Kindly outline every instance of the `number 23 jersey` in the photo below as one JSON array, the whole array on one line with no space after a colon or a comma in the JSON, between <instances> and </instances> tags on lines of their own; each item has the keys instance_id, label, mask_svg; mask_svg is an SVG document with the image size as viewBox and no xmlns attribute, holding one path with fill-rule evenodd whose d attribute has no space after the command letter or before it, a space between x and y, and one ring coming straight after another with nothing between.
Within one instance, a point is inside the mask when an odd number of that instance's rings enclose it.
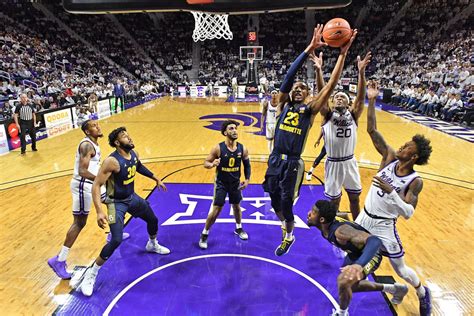
<instances>
[{"instance_id":1,"label":"number 23 jersey","mask_svg":"<svg viewBox=\"0 0 474 316\"><path fill-rule=\"evenodd\" d=\"M347 110L342 114L336 111L332 111L329 115L330 115L326 122L322 127L323 131L325 147L329 158L346 158L354 155L355 147L357 140L357 125L351 112Z\"/></svg>"},{"instance_id":2,"label":"number 23 jersey","mask_svg":"<svg viewBox=\"0 0 474 316\"><path fill-rule=\"evenodd\" d=\"M309 106L304 104L299 105L290 103L285 106L278 119L275 131L274 146L274 151L278 153L299 157L304 149L308 133L311 126L311 118L312 114Z\"/></svg>"}]
</instances>

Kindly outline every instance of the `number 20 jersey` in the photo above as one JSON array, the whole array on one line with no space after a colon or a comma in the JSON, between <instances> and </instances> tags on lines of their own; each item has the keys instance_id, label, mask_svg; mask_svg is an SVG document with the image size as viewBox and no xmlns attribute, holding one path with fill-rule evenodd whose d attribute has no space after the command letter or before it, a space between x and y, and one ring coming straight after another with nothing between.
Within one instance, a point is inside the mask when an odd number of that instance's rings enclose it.
<instances>
[{"instance_id":1,"label":"number 20 jersey","mask_svg":"<svg viewBox=\"0 0 474 316\"><path fill-rule=\"evenodd\" d=\"M328 157L337 159L349 157L354 155L355 147L357 140L357 125L350 111L346 111L342 114L336 111L332 111L322 128L323 128L324 141Z\"/></svg>"},{"instance_id":2,"label":"number 20 jersey","mask_svg":"<svg viewBox=\"0 0 474 316\"><path fill-rule=\"evenodd\" d=\"M311 126L311 110L309 106L304 104L292 104L290 103L283 108L283 110L278 119L275 131L274 146L274 152L291 156L299 157L304 149L305 144L309 130Z\"/></svg>"}]
</instances>

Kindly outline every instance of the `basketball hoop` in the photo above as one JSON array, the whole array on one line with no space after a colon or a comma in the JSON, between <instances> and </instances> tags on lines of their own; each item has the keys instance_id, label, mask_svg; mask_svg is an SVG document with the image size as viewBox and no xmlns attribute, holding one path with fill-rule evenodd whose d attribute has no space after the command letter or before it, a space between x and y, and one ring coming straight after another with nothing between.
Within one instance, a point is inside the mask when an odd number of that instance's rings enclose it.
<instances>
[{"instance_id":1,"label":"basketball hoop","mask_svg":"<svg viewBox=\"0 0 474 316\"><path fill-rule=\"evenodd\" d=\"M195 42L202 41L209 39L220 39L231 40L233 39L233 35L229 27L227 14L219 14L200 12L192 11L195 21L195 28L192 37Z\"/></svg>"}]
</instances>

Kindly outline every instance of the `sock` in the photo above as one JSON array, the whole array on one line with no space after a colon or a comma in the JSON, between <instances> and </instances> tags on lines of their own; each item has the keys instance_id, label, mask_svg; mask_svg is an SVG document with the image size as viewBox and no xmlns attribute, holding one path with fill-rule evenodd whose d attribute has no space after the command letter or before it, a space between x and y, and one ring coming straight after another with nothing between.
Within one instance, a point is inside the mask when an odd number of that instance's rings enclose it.
<instances>
[{"instance_id":1,"label":"sock","mask_svg":"<svg viewBox=\"0 0 474 316\"><path fill-rule=\"evenodd\" d=\"M290 233L286 232L286 234L285 239L292 240L293 238L293 233L292 232Z\"/></svg>"},{"instance_id":2,"label":"sock","mask_svg":"<svg viewBox=\"0 0 474 316\"><path fill-rule=\"evenodd\" d=\"M312 174L312 173L314 169L315 168L311 167L308 173L308 174Z\"/></svg>"},{"instance_id":3,"label":"sock","mask_svg":"<svg viewBox=\"0 0 474 316\"><path fill-rule=\"evenodd\" d=\"M208 235L209 234L209 230L207 230L204 228L202 232L202 234Z\"/></svg>"},{"instance_id":4,"label":"sock","mask_svg":"<svg viewBox=\"0 0 474 316\"><path fill-rule=\"evenodd\" d=\"M340 316L346 316L350 315L348 313L348 308L344 309L340 309L339 307L338 314Z\"/></svg>"},{"instance_id":5,"label":"sock","mask_svg":"<svg viewBox=\"0 0 474 316\"><path fill-rule=\"evenodd\" d=\"M419 298L423 298L424 297L426 293L425 289L422 285L420 281L420 285L416 288L415 287L417 295Z\"/></svg>"},{"instance_id":6,"label":"sock","mask_svg":"<svg viewBox=\"0 0 474 316\"><path fill-rule=\"evenodd\" d=\"M58 255L58 261L62 262L66 261L70 248L66 247L67 246L62 246L62 247Z\"/></svg>"},{"instance_id":7,"label":"sock","mask_svg":"<svg viewBox=\"0 0 474 316\"><path fill-rule=\"evenodd\" d=\"M153 243L157 243L157 238L155 237L153 238L149 237L149 241Z\"/></svg>"},{"instance_id":8,"label":"sock","mask_svg":"<svg viewBox=\"0 0 474 316\"><path fill-rule=\"evenodd\" d=\"M93 265L91 268L91 272L95 275L97 275L98 272L101 267L102 266L97 265L97 264L95 261Z\"/></svg>"},{"instance_id":9,"label":"sock","mask_svg":"<svg viewBox=\"0 0 474 316\"><path fill-rule=\"evenodd\" d=\"M282 227L286 229L286 222L285 221L281 221Z\"/></svg>"},{"instance_id":10,"label":"sock","mask_svg":"<svg viewBox=\"0 0 474 316\"><path fill-rule=\"evenodd\" d=\"M242 228L242 224L240 223L241 224L236 223L236 227L237 229L241 229Z\"/></svg>"},{"instance_id":11,"label":"sock","mask_svg":"<svg viewBox=\"0 0 474 316\"><path fill-rule=\"evenodd\" d=\"M273 148L272 149L273 145L272 147L272 141L267 141L268 145L269 152L271 153Z\"/></svg>"},{"instance_id":12,"label":"sock","mask_svg":"<svg viewBox=\"0 0 474 316\"><path fill-rule=\"evenodd\" d=\"M394 294L396 290L394 285L392 284L383 284L383 290L381 291L386 292L392 294Z\"/></svg>"}]
</instances>

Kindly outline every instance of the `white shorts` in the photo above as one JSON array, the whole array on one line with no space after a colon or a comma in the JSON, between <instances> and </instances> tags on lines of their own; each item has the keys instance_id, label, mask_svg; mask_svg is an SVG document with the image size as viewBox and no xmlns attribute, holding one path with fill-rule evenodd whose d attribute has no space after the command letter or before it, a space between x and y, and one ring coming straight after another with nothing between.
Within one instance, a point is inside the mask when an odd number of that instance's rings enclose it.
<instances>
[{"instance_id":1,"label":"white shorts","mask_svg":"<svg viewBox=\"0 0 474 316\"><path fill-rule=\"evenodd\" d=\"M271 124L266 124L266 139L269 140L273 140L275 133L275 128L276 124L274 123L269 123Z\"/></svg>"},{"instance_id":2,"label":"white shorts","mask_svg":"<svg viewBox=\"0 0 474 316\"><path fill-rule=\"evenodd\" d=\"M73 215L88 215L90 211L92 203L92 181L87 179L82 180L78 180L74 178L71 181L70 185L72 196L73 203L72 204L72 211ZM106 195L104 185L101 188L101 199L104 199Z\"/></svg>"},{"instance_id":3,"label":"white shorts","mask_svg":"<svg viewBox=\"0 0 474 316\"><path fill-rule=\"evenodd\" d=\"M396 227L396 219L378 219L370 217L365 211L361 211L355 221L357 223L367 230L373 235L379 238L382 242L382 246L379 252L384 256L391 258L399 258L404 256L404 251L401 240L398 234Z\"/></svg>"},{"instance_id":4,"label":"white shorts","mask_svg":"<svg viewBox=\"0 0 474 316\"><path fill-rule=\"evenodd\" d=\"M359 171L356 160L353 158L343 161L331 161L329 157L325 163L325 188L324 192L326 197L334 200L340 198L342 195L342 186L348 193L355 194L361 194L362 189Z\"/></svg>"}]
</instances>

